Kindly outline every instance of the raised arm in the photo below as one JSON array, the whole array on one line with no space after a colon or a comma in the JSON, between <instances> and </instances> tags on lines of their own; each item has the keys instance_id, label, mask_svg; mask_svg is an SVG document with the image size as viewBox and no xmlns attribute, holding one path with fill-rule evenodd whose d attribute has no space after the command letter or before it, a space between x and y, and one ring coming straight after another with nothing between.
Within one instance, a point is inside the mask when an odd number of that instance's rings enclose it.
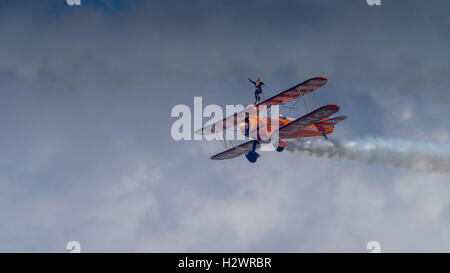
<instances>
[{"instance_id":1,"label":"raised arm","mask_svg":"<svg viewBox=\"0 0 450 273\"><path fill-rule=\"evenodd\" d=\"M248 80L255 85L256 85L256 81L255 83L253 80L252 81L250 77L248 77Z\"/></svg>"}]
</instances>

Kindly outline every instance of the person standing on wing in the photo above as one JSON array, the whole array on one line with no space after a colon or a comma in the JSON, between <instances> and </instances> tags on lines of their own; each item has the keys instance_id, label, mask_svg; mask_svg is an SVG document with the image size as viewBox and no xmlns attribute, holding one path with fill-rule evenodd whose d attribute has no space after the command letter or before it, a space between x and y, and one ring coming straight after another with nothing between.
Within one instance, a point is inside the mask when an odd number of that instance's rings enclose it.
<instances>
[{"instance_id":1,"label":"person standing on wing","mask_svg":"<svg viewBox=\"0 0 450 273\"><path fill-rule=\"evenodd\" d=\"M248 76L248 80L255 85L255 103L253 104L257 104L260 100L261 99L260 94L262 94L262 87L266 85L261 81L259 77L256 78L256 81L254 81L249 77Z\"/></svg>"}]
</instances>

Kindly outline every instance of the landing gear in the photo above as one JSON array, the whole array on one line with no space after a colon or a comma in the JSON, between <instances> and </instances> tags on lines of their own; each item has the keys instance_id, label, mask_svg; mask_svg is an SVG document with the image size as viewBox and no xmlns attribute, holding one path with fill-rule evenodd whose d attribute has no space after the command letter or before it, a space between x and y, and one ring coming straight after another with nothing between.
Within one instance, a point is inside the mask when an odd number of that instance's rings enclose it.
<instances>
[{"instance_id":1,"label":"landing gear","mask_svg":"<svg viewBox=\"0 0 450 273\"><path fill-rule=\"evenodd\" d=\"M260 155L257 153L252 151L250 152L245 155L249 162L254 163L255 163Z\"/></svg>"},{"instance_id":2,"label":"landing gear","mask_svg":"<svg viewBox=\"0 0 450 273\"><path fill-rule=\"evenodd\" d=\"M253 141L253 144L252 151L249 152L245 155L249 162L254 163L255 163L260 155L256 152L255 153L256 147L258 142L257 141Z\"/></svg>"},{"instance_id":3,"label":"landing gear","mask_svg":"<svg viewBox=\"0 0 450 273\"><path fill-rule=\"evenodd\" d=\"M288 144L287 142L281 139L280 140L279 138L278 143L276 150L278 152L282 152Z\"/></svg>"}]
</instances>

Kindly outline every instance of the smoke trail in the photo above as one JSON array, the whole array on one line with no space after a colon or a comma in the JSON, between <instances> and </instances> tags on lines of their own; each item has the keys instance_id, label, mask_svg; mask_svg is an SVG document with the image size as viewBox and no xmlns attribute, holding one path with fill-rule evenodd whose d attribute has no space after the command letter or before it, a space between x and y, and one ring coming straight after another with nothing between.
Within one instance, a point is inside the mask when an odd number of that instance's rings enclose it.
<instances>
[{"instance_id":1,"label":"smoke trail","mask_svg":"<svg viewBox=\"0 0 450 273\"><path fill-rule=\"evenodd\" d=\"M389 164L401 168L406 168L430 173L434 172L439 173L450 173L450 144L415 141L399 139L367 138L363 139L342 142L335 139L334 140L314 139L303 140L293 143L292 141L286 149L293 151L294 150L305 152L309 152L310 155L334 157L347 158L353 160L358 160L368 163Z\"/></svg>"}]
</instances>

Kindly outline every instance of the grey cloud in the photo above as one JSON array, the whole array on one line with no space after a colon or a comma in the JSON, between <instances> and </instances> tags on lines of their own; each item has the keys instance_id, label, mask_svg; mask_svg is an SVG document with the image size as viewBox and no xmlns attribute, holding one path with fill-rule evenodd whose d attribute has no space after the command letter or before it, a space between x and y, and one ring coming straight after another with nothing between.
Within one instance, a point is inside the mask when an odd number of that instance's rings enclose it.
<instances>
[{"instance_id":1,"label":"grey cloud","mask_svg":"<svg viewBox=\"0 0 450 273\"><path fill-rule=\"evenodd\" d=\"M378 86L377 92L383 94L397 93L410 95L425 92L434 94L439 101L447 102L446 88L449 84L445 76L450 70L447 63L438 61L448 57L448 40L444 32L449 24L448 17L442 12L446 8L435 9L436 6L448 6L448 2L442 1L432 7L418 2L404 3L387 3L380 8L372 8L363 3L343 5L334 1L286 1L279 3L268 1L195 1L188 4L178 1L135 2L127 9L111 14L98 12L88 6L83 10L72 11L68 8L61 10L57 16L48 16L46 8L37 8L37 14L30 16L30 10L2 8L2 22L4 37L10 37L0 50L3 70L14 72L22 80L32 80L41 74L73 86L88 79L99 78L124 86L142 86L156 78L166 78L170 80L198 79L203 80L225 78L237 73L261 73L270 79L279 70L290 70L294 76L303 78L313 75L325 75L335 80L344 81L363 87L363 82Z\"/></svg>"}]
</instances>

